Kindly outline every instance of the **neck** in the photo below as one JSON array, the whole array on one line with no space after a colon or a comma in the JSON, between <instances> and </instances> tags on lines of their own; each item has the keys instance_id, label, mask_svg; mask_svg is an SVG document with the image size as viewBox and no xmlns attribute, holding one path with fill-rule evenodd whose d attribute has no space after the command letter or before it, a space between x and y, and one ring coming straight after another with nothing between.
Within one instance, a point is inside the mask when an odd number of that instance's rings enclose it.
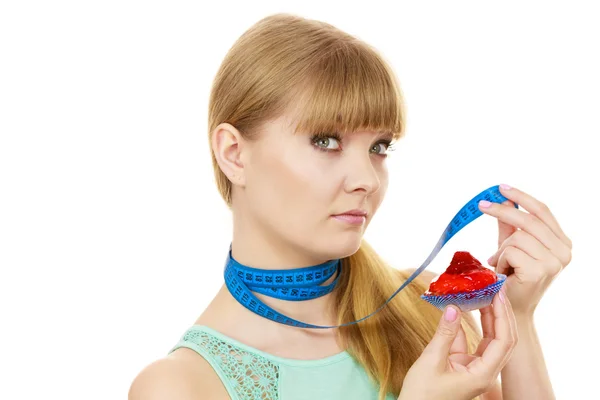
<instances>
[{"instance_id":1,"label":"neck","mask_svg":"<svg viewBox=\"0 0 600 400\"><path fill-rule=\"evenodd\" d=\"M295 247L289 243L279 238L266 238L255 233L254 235L245 235L238 232L234 231L231 248L232 248L232 257L239 263L249 267L269 270L270 269L294 269L312 266L329 261L329 259L312 254L302 249Z\"/></svg>"},{"instance_id":2,"label":"neck","mask_svg":"<svg viewBox=\"0 0 600 400\"><path fill-rule=\"evenodd\" d=\"M231 247L231 255L234 260L245 266L258 269L269 270L295 269L313 266L329 261L292 246L279 238L266 238L266 235L259 234L260 229L245 230L240 228L240 224L234 224L234 232ZM266 305L287 316L308 323L322 325L336 325L337 321L333 313L333 306L334 292L314 299L299 301L282 300L254 292L253 294ZM282 325L255 314L237 302L225 286L217 293L218 308L222 309L220 314L232 321L231 313L235 312L235 319L253 324ZM330 285L335 279L336 273L321 285ZM292 327L285 327L292 329L299 329Z\"/></svg>"}]
</instances>

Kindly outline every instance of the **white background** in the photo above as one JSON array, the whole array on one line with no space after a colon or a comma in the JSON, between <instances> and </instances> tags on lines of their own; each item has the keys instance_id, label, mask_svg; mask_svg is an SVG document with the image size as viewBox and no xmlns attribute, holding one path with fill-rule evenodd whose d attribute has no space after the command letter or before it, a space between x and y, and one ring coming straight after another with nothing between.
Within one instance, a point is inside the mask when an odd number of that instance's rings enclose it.
<instances>
[{"instance_id":1,"label":"white background","mask_svg":"<svg viewBox=\"0 0 600 400\"><path fill-rule=\"evenodd\" d=\"M599 107L599 14L590 2L413 1L409 2L241 2L121 1L2 2L0 15L0 399L125 399L131 381L145 365L165 355L208 303L222 282L222 269L231 234L231 218L214 185L207 144L207 104L211 80L230 46L249 26L270 13L283 12L324 20L376 46L397 72L407 101L408 133L389 157L391 180L388 195L365 237L397 268L418 267L428 255L446 225L463 204L485 188L504 182L519 188L547 203L574 244L572 262L548 290L536 313L536 323L557 397L565 400L596 395L598 351L597 313L598 245ZM455 250L467 249L483 262L496 251L496 219L483 215L453 238L428 268L441 273Z\"/></svg>"}]
</instances>

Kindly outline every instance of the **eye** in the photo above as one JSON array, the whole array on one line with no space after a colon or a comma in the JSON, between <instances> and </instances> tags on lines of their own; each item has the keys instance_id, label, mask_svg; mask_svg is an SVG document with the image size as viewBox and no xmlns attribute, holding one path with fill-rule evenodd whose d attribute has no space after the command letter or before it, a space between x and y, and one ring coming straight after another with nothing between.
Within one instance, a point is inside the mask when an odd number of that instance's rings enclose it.
<instances>
[{"instance_id":1,"label":"eye","mask_svg":"<svg viewBox=\"0 0 600 400\"><path fill-rule=\"evenodd\" d=\"M377 154L382 155L386 155L387 150L388 151L392 151L392 145L390 141L380 141L372 146L371 148L371 152Z\"/></svg>"},{"instance_id":2,"label":"eye","mask_svg":"<svg viewBox=\"0 0 600 400\"><path fill-rule=\"evenodd\" d=\"M311 140L314 145L321 150L326 151L336 151L341 149L340 143L342 139L334 134L329 134L327 135L318 135L314 136Z\"/></svg>"}]
</instances>

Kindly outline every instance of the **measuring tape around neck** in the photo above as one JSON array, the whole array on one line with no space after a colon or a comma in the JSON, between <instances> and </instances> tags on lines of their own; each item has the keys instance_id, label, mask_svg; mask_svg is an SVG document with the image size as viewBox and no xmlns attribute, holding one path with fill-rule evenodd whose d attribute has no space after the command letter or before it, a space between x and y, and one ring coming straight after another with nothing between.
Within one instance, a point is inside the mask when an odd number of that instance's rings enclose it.
<instances>
[{"instance_id":1,"label":"measuring tape around neck","mask_svg":"<svg viewBox=\"0 0 600 400\"><path fill-rule=\"evenodd\" d=\"M230 248L225 265L224 274L226 286L232 295L238 302L251 311L263 317L282 324L303 328L324 329L336 328L358 323L374 315L389 303L394 297L417 277L431 262L450 239L463 228L483 214L478 207L479 200L485 200L497 203L502 203L508 199L500 193L498 185L484 190L465 204L453 218L445 229L438 242L430 254L420 267L378 308L370 314L358 320L339 325L325 326L310 324L293 319L282 314L265 304L251 292L256 292L275 298L292 301L300 301L313 299L328 294L335 288L341 273L341 260L332 260L315 266L303 268L286 270L267 270L248 267L241 264L233 259ZM330 285L320 286L325 282L335 274L337 275Z\"/></svg>"}]
</instances>

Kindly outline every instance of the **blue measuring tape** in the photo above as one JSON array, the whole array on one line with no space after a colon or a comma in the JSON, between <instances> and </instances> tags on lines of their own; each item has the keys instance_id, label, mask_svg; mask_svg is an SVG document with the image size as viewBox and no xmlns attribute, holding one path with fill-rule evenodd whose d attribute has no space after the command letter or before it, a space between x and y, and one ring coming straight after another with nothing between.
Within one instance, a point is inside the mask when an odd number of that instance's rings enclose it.
<instances>
[{"instance_id":1,"label":"blue measuring tape","mask_svg":"<svg viewBox=\"0 0 600 400\"><path fill-rule=\"evenodd\" d=\"M351 325L362 321L374 315L386 306L394 297L417 277L431 262L444 246L456 233L483 214L478 207L479 200L485 200L497 203L502 203L508 199L499 192L499 185L484 190L464 205L447 226L433 250L424 262L380 307L370 314L358 320L339 325L325 326L309 324L288 317L271 308L255 296L252 292L256 292L275 298L292 301L300 301L314 299L330 293L335 287L341 273L341 260L332 260L316 266L289 270L267 270L252 268L241 264L233 259L230 248L225 265L224 275L227 288L238 302L251 311L270 320L287 325L303 328L326 329ZM330 285L320 286L335 274L337 274L334 281Z\"/></svg>"}]
</instances>

